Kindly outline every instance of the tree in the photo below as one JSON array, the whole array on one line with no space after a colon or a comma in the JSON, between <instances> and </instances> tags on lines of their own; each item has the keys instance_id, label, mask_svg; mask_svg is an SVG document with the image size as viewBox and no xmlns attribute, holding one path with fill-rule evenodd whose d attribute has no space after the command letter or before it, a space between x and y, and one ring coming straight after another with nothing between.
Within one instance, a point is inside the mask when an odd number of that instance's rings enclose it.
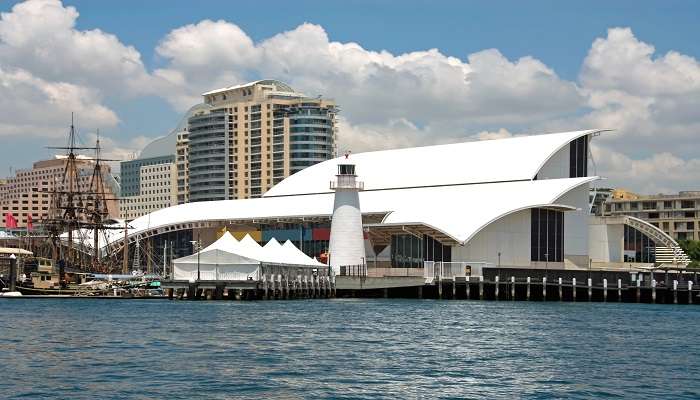
<instances>
[{"instance_id":1,"label":"tree","mask_svg":"<svg viewBox=\"0 0 700 400\"><path fill-rule=\"evenodd\" d=\"M700 241L690 240L682 240L678 242L680 246L683 250L689 257L691 261L690 267L696 268L700 267Z\"/></svg>"}]
</instances>

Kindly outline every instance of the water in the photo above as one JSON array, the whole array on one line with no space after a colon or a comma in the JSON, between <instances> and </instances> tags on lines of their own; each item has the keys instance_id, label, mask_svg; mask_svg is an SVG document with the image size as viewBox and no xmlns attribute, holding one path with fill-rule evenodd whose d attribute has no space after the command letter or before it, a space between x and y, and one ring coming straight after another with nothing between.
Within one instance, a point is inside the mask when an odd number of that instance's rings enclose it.
<instances>
[{"instance_id":1,"label":"water","mask_svg":"<svg viewBox=\"0 0 700 400\"><path fill-rule=\"evenodd\" d=\"M29 299L0 301L0 398L25 398L118 399L129 398L205 398L212 399L277 397L290 398L458 398L468 397L579 398L604 397L661 398L700 398L700 348L697 344L700 331L700 307L636 304L503 302L404 300L343 300L219 302Z\"/></svg>"}]
</instances>

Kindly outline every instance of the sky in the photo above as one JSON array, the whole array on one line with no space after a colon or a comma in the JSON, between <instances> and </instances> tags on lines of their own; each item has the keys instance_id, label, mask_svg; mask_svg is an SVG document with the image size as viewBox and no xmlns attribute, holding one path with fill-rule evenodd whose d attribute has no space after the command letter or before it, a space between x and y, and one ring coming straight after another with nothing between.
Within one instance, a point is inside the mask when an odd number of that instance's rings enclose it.
<instances>
[{"instance_id":1,"label":"sky","mask_svg":"<svg viewBox=\"0 0 700 400\"><path fill-rule=\"evenodd\" d=\"M130 159L150 141L171 131L189 107L199 102L201 92L263 78L283 80L301 92L335 99L342 109L339 120L339 150L362 151L595 128L614 129L594 139L591 149L596 173L605 178L598 186L624 187L644 194L700 189L700 1L600 1L578 2L544 1L270 1L261 9L258 2L210 0L204 4L182 0L118 1L56 0L0 1L0 177L52 155L45 146L63 144L73 111L82 142L91 143L98 132L109 158Z\"/></svg>"}]
</instances>

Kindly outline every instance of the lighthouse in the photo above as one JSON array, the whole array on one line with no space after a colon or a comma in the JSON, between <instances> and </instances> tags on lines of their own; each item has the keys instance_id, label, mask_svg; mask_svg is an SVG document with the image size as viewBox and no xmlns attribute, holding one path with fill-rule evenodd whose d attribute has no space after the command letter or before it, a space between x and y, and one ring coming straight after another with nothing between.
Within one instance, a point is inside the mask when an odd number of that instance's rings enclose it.
<instances>
[{"instance_id":1,"label":"lighthouse","mask_svg":"<svg viewBox=\"0 0 700 400\"><path fill-rule=\"evenodd\" d=\"M335 191L329 246L329 263L336 274L340 274L340 266L352 266L365 265L365 253L363 227L359 199L359 192L364 189L362 182L357 181L355 166L349 159L349 153L346 153L343 161L339 163L335 182L331 181L330 188Z\"/></svg>"}]
</instances>

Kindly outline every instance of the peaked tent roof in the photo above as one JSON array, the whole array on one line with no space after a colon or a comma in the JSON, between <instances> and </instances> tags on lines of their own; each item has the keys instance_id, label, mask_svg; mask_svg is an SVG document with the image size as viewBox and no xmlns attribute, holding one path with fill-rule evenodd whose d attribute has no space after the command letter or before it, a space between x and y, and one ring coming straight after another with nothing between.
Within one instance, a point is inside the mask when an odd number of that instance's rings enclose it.
<instances>
[{"instance_id":1,"label":"peaked tent roof","mask_svg":"<svg viewBox=\"0 0 700 400\"><path fill-rule=\"evenodd\" d=\"M226 231L222 236L213 243L202 250L203 251L216 249L227 250L235 248L238 242L233 236L230 232Z\"/></svg>"}]
</instances>

